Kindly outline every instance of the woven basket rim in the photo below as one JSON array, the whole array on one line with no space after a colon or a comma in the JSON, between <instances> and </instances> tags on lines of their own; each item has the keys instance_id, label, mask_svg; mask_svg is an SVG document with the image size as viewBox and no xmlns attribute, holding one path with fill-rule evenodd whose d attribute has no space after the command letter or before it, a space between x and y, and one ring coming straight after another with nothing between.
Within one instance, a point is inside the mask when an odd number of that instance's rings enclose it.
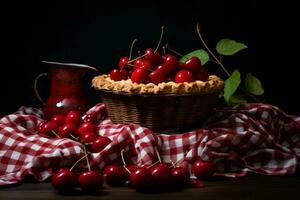
<instances>
[{"instance_id":1,"label":"woven basket rim","mask_svg":"<svg viewBox=\"0 0 300 200\"><path fill-rule=\"evenodd\" d=\"M109 94L114 94L128 96L150 96L154 97L152 96L160 97L158 96L167 97L175 97L192 96L197 96L213 94L218 94L222 91L206 92L201 92L183 93L161 93L157 94L153 93L146 93L130 92L118 91L112 90L98 89L98 91Z\"/></svg>"}]
</instances>

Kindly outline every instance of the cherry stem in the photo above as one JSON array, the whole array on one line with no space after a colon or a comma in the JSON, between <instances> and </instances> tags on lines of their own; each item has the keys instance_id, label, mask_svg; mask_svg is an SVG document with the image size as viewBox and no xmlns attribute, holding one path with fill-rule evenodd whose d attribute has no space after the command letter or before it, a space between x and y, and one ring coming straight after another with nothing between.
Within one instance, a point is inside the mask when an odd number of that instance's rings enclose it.
<instances>
[{"instance_id":1,"label":"cherry stem","mask_svg":"<svg viewBox=\"0 0 300 200\"><path fill-rule=\"evenodd\" d=\"M82 160L86 157L87 157L87 154L85 155L75 162L71 168L70 169L71 172L75 166Z\"/></svg>"},{"instance_id":2,"label":"cherry stem","mask_svg":"<svg viewBox=\"0 0 300 200\"><path fill-rule=\"evenodd\" d=\"M175 166L179 165L177 164L183 161L183 159L184 158L180 159L174 163Z\"/></svg>"},{"instance_id":3,"label":"cherry stem","mask_svg":"<svg viewBox=\"0 0 300 200\"><path fill-rule=\"evenodd\" d=\"M128 61L127 64L129 64L141 58L145 57L146 54L142 54L144 55L139 56L136 58Z\"/></svg>"},{"instance_id":4,"label":"cherry stem","mask_svg":"<svg viewBox=\"0 0 300 200\"><path fill-rule=\"evenodd\" d=\"M160 157L159 153L156 147L155 146L155 151L157 156L160 163L162 163L162 161Z\"/></svg>"},{"instance_id":5,"label":"cherry stem","mask_svg":"<svg viewBox=\"0 0 300 200\"><path fill-rule=\"evenodd\" d=\"M124 158L124 149L122 149L120 153L121 154L121 158L123 163L123 166L127 166Z\"/></svg>"},{"instance_id":6,"label":"cherry stem","mask_svg":"<svg viewBox=\"0 0 300 200\"><path fill-rule=\"evenodd\" d=\"M61 138L55 131L51 130L51 131L56 137Z\"/></svg>"},{"instance_id":7,"label":"cherry stem","mask_svg":"<svg viewBox=\"0 0 300 200\"><path fill-rule=\"evenodd\" d=\"M170 162L171 163L173 168L177 167L176 166L175 164L171 159Z\"/></svg>"},{"instance_id":8,"label":"cherry stem","mask_svg":"<svg viewBox=\"0 0 300 200\"><path fill-rule=\"evenodd\" d=\"M70 134L70 137L77 141L78 141L78 137L77 139L74 135Z\"/></svg>"},{"instance_id":9,"label":"cherry stem","mask_svg":"<svg viewBox=\"0 0 300 200\"><path fill-rule=\"evenodd\" d=\"M129 57L129 60L131 60L133 47L134 45L138 40L139 39L135 38L132 43L131 45Z\"/></svg>"},{"instance_id":10,"label":"cherry stem","mask_svg":"<svg viewBox=\"0 0 300 200\"><path fill-rule=\"evenodd\" d=\"M157 164L158 163L160 162L158 161L155 162L148 167L149 168L150 168Z\"/></svg>"},{"instance_id":11,"label":"cherry stem","mask_svg":"<svg viewBox=\"0 0 300 200\"><path fill-rule=\"evenodd\" d=\"M163 53L166 54L166 47L164 46L161 48L163 49Z\"/></svg>"},{"instance_id":12,"label":"cherry stem","mask_svg":"<svg viewBox=\"0 0 300 200\"><path fill-rule=\"evenodd\" d=\"M196 25L196 30L199 37L202 43L211 56L212 56L217 63L224 71L229 78L230 74L218 58L215 56L207 45L202 36L200 30L200 25L198 22Z\"/></svg>"},{"instance_id":13,"label":"cherry stem","mask_svg":"<svg viewBox=\"0 0 300 200\"><path fill-rule=\"evenodd\" d=\"M178 52L173 49L170 48L168 44L166 44L165 47L167 49L175 54L177 54L179 56L184 57L184 55Z\"/></svg>"},{"instance_id":14,"label":"cherry stem","mask_svg":"<svg viewBox=\"0 0 300 200\"><path fill-rule=\"evenodd\" d=\"M164 28L166 27L162 26L161 27L161 32L159 41L156 48L154 52L158 52L156 51L159 49L162 39L162 38L164 34Z\"/></svg>"},{"instance_id":15,"label":"cherry stem","mask_svg":"<svg viewBox=\"0 0 300 200\"><path fill-rule=\"evenodd\" d=\"M88 168L89 171L91 171L91 168L89 162L87 151L85 145L83 145L85 156Z\"/></svg>"},{"instance_id":16,"label":"cherry stem","mask_svg":"<svg viewBox=\"0 0 300 200\"><path fill-rule=\"evenodd\" d=\"M126 150L122 149L120 153L121 155L121 157L123 164L124 169L130 174L132 173L130 171L127 167L127 165L124 158L124 151Z\"/></svg>"}]
</instances>

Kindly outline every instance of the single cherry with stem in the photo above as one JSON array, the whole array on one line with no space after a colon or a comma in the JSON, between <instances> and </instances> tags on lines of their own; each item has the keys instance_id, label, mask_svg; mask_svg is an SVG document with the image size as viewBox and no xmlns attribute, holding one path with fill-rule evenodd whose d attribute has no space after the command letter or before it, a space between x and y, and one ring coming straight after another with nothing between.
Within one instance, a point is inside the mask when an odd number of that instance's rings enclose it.
<instances>
[{"instance_id":1,"label":"single cherry with stem","mask_svg":"<svg viewBox=\"0 0 300 200\"><path fill-rule=\"evenodd\" d=\"M78 179L80 187L84 192L91 193L96 193L102 186L104 182L103 175L102 175L97 171L91 171L87 152L85 146L84 147L84 151L86 155L86 160L88 168L88 172L84 172L79 175L79 179Z\"/></svg>"},{"instance_id":2,"label":"single cherry with stem","mask_svg":"<svg viewBox=\"0 0 300 200\"><path fill-rule=\"evenodd\" d=\"M69 193L73 192L78 185L78 178L76 174L72 171L75 166L83 159L88 155L84 155L83 157L76 161L70 169L64 168L62 168L57 172L53 175L51 181L54 188L60 193Z\"/></svg>"},{"instance_id":3,"label":"single cherry with stem","mask_svg":"<svg viewBox=\"0 0 300 200\"><path fill-rule=\"evenodd\" d=\"M150 172L153 178L154 183L158 186L162 186L167 185L171 182L171 176L170 169L166 164L162 163L162 161L158 152L157 148L155 148L155 151L157 156L159 160L159 163L150 168Z\"/></svg>"}]
</instances>

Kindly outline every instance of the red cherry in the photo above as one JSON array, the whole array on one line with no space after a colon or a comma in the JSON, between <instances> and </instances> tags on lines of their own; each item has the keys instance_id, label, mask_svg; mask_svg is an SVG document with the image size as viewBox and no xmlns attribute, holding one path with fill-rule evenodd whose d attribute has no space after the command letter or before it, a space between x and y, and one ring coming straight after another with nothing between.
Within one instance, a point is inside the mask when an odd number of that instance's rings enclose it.
<instances>
[{"instance_id":1,"label":"red cherry","mask_svg":"<svg viewBox=\"0 0 300 200\"><path fill-rule=\"evenodd\" d=\"M127 79L129 75L127 71L125 69L121 69L120 71L122 78L122 80L126 80Z\"/></svg>"},{"instance_id":2,"label":"red cherry","mask_svg":"<svg viewBox=\"0 0 300 200\"><path fill-rule=\"evenodd\" d=\"M143 60L142 64L141 62L141 68L143 68L147 70L151 70L152 69L152 65L150 61L146 60Z\"/></svg>"},{"instance_id":3,"label":"red cherry","mask_svg":"<svg viewBox=\"0 0 300 200\"><path fill-rule=\"evenodd\" d=\"M151 188L152 180L152 176L150 172L146 168L142 167L138 167L133 173L132 172L129 178L131 183L131 185L132 187L139 191L141 191L146 190Z\"/></svg>"},{"instance_id":4,"label":"red cherry","mask_svg":"<svg viewBox=\"0 0 300 200\"><path fill-rule=\"evenodd\" d=\"M194 80L193 75L190 71L186 70L181 70L179 71L178 71L175 77L175 82L178 83L189 82L193 82Z\"/></svg>"},{"instance_id":5,"label":"red cherry","mask_svg":"<svg viewBox=\"0 0 300 200\"><path fill-rule=\"evenodd\" d=\"M97 128L93 123L89 122L85 122L81 124L78 130L79 135L84 134L86 132L94 132L94 133L96 132L96 128Z\"/></svg>"},{"instance_id":6,"label":"red cherry","mask_svg":"<svg viewBox=\"0 0 300 200\"><path fill-rule=\"evenodd\" d=\"M54 133L53 132L57 133L58 129L58 126L56 125L57 124L51 121L48 121L46 122L41 125L39 133L44 136L54 136Z\"/></svg>"},{"instance_id":7,"label":"red cherry","mask_svg":"<svg viewBox=\"0 0 300 200\"><path fill-rule=\"evenodd\" d=\"M103 174L106 175L105 178L107 184L113 186L123 186L125 184L127 177L127 175L125 171L122 167L114 165L109 165L104 169Z\"/></svg>"},{"instance_id":8,"label":"red cherry","mask_svg":"<svg viewBox=\"0 0 300 200\"><path fill-rule=\"evenodd\" d=\"M182 185L184 185L188 183L190 179L190 174L188 170L186 168L182 167L176 167L172 169L171 170L171 175L172 183L179 186Z\"/></svg>"},{"instance_id":9,"label":"red cherry","mask_svg":"<svg viewBox=\"0 0 300 200\"><path fill-rule=\"evenodd\" d=\"M177 58L173 55L168 54L163 56L163 61L162 65L164 66L165 71L169 74L176 71L177 68L179 64Z\"/></svg>"},{"instance_id":10,"label":"red cherry","mask_svg":"<svg viewBox=\"0 0 300 200\"><path fill-rule=\"evenodd\" d=\"M120 70L116 69L113 69L110 73L110 79L115 81L119 81L122 80L123 76L122 78L122 72L121 74Z\"/></svg>"},{"instance_id":11,"label":"red cherry","mask_svg":"<svg viewBox=\"0 0 300 200\"><path fill-rule=\"evenodd\" d=\"M160 163L150 168L150 173L151 173L153 178L154 184L156 184L160 186L167 185L170 181L171 178L170 169L169 167L162 163Z\"/></svg>"},{"instance_id":12,"label":"red cherry","mask_svg":"<svg viewBox=\"0 0 300 200\"><path fill-rule=\"evenodd\" d=\"M57 124L57 126L60 126L64 124L65 122L65 116L63 115L55 115L55 116L51 118L51 121Z\"/></svg>"},{"instance_id":13,"label":"red cherry","mask_svg":"<svg viewBox=\"0 0 300 200\"><path fill-rule=\"evenodd\" d=\"M107 145L111 143L111 141L108 137L98 136L93 142L91 147L92 151L92 152L96 153L102 151Z\"/></svg>"},{"instance_id":14,"label":"red cherry","mask_svg":"<svg viewBox=\"0 0 300 200\"><path fill-rule=\"evenodd\" d=\"M141 83L147 83L148 81L148 77L149 71L142 67L138 68L136 68L132 73L131 78L132 82L140 84Z\"/></svg>"},{"instance_id":15,"label":"red cherry","mask_svg":"<svg viewBox=\"0 0 300 200\"><path fill-rule=\"evenodd\" d=\"M43 128L44 124L48 121L42 121L38 124L37 129L37 131L40 133Z\"/></svg>"},{"instance_id":16,"label":"red cherry","mask_svg":"<svg viewBox=\"0 0 300 200\"><path fill-rule=\"evenodd\" d=\"M58 192L63 193L68 193L72 191L77 187L78 183L78 179L75 173L65 168L63 168L53 175L52 180L52 184L53 186Z\"/></svg>"},{"instance_id":17,"label":"red cherry","mask_svg":"<svg viewBox=\"0 0 300 200\"><path fill-rule=\"evenodd\" d=\"M120 69L122 69L126 66L129 60L129 58L127 57L123 57L119 60L118 65Z\"/></svg>"},{"instance_id":18,"label":"red cherry","mask_svg":"<svg viewBox=\"0 0 300 200\"><path fill-rule=\"evenodd\" d=\"M215 164L211 162L199 159L194 162L192 166L192 173L199 179L205 179L211 177L215 171Z\"/></svg>"},{"instance_id":19,"label":"red cherry","mask_svg":"<svg viewBox=\"0 0 300 200\"><path fill-rule=\"evenodd\" d=\"M90 122L96 124L98 122L97 115L95 114L87 114L83 121L86 122Z\"/></svg>"},{"instance_id":20,"label":"red cherry","mask_svg":"<svg viewBox=\"0 0 300 200\"><path fill-rule=\"evenodd\" d=\"M143 63L144 60L141 58L139 59L138 59L134 62L134 66L137 68L141 67Z\"/></svg>"},{"instance_id":21,"label":"red cherry","mask_svg":"<svg viewBox=\"0 0 300 200\"><path fill-rule=\"evenodd\" d=\"M149 80L151 83L158 84L162 82L165 82L166 80L165 72L164 72L160 66L158 66L158 68L149 74Z\"/></svg>"},{"instance_id":22,"label":"red cherry","mask_svg":"<svg viewBox=\"0 0 300 200\"><path fill-rule=\"evenodd\" d=\"M138 166L134 165L130 165L128 166L125 167L131 172L129 173L133 173L136 169L140 168Z\"/></svg>"},{"instance_id":23,"label":"red cherry","mask_svg":"<svg viewBox=\"0 0 300 200\"><path fill-rule=\"evenodd\" d=\"M63 138L67 138L71 136L71 135L75 136L78 135L77 128L75 125L71 124L66 124L64 125L59 128L58 135Z\"/></svg>"},{"instance_id":24,"label":"red cherry","mask_svg":"<svg viewBox=\"0 0 300 200\"><path fill-rule=\"evenodd\" d=\"M194 73L195 75L198 71L199 73L200 68L202 67L200 59L197 57L192 57L189 59L184 63L181 63L181 66L186 69Z\"/></svg>"},{"instance_id":25,"label":"red cherry","mask_svg":"<svg viewBox=\"0 0 300 200\"><path fill-rule=\"evenodd\" d=\"M80 125L81 121L82 121L81 116L78 112L73 110L73 111L68 112L65 119L65 123L68 124L72 124L78 127Z\"/></svg>"},{"instance_id":26,"label":"red cherry","mask_svg":"<svg viewBox=\"0 0 300 200\"><path fill-rule=\"evenodd\" d=\"M79 184L81 188L84 192L91 193L97 192L103 185L104 181L103 177L99 172L95 171L88 171L90 172L85 172L81 173L78 180L79 180Z\"/></svg>"},{"instance_id":27,"label":"red cherry","mask_svg":"<svg viewBox=\"0 0 300 200\"><path fill-rule=\"evenodd\" d=\"M195 75L195 79L198 80L200 80L204 82L208 80L209 74L207 73L205 69L201 68L199 72Z\"/></svg>"},{"instance_id":28,"label":"red cherry","mask_svg":"<svg viewBox=\"0 0 300 200\"><path fill-rule=\"evenodd\" d=\"M97 135L93 132L86 132L80 135L80 137L81 141L85 143L89 143L94 141L97 137Z\"/></svg>"},{"instance_id":29,"label":"red cherry","mask_svg":"<svg viewBox=\"0 0 300 200\"><path fill-rule=\"evenodd\" d=\"M157 52L156 53L154 49L150 48L146 50L145 53L145 59L149 61L150 61L151 64L156 65L160 64L162 62L162 58Z\"/></svg>"}]
</instances>

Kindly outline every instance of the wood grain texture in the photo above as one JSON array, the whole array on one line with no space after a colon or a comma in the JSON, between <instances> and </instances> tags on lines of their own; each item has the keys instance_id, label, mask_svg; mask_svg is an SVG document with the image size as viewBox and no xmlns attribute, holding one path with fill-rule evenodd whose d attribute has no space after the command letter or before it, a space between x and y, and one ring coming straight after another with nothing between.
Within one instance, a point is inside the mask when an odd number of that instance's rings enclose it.
<instances>
[{"instance_id":1,"label":"wood grain texture","mask_svg":"<svg viewBox=\"0 0 300 200\"><path fill-rule=\"evenodd\" d=\"M47 199L51 200L64 199L70 199L74 200L81 199L88 199L86 200L99 199L104 200L108 199L112 200L123 199L141 199L146 200L154 199L158 200L162 199L179 200L183 199L188 200L193 199L210 200L219 199L217 200L254 199L270 199L275 200L298 199L300 186L300 176L288 177L258 176L253 177L247 177L214 181L205 181L206 187L201 189L185 189L181 191L150 194L137 193L135 190L124 187L106 187L100 191L99 195L85 195L81 194L65 196L60 195L55 192L50 183L26 183L16 186L0 188L0 200L26 200Z\"/></svg>"}]
</instances>

